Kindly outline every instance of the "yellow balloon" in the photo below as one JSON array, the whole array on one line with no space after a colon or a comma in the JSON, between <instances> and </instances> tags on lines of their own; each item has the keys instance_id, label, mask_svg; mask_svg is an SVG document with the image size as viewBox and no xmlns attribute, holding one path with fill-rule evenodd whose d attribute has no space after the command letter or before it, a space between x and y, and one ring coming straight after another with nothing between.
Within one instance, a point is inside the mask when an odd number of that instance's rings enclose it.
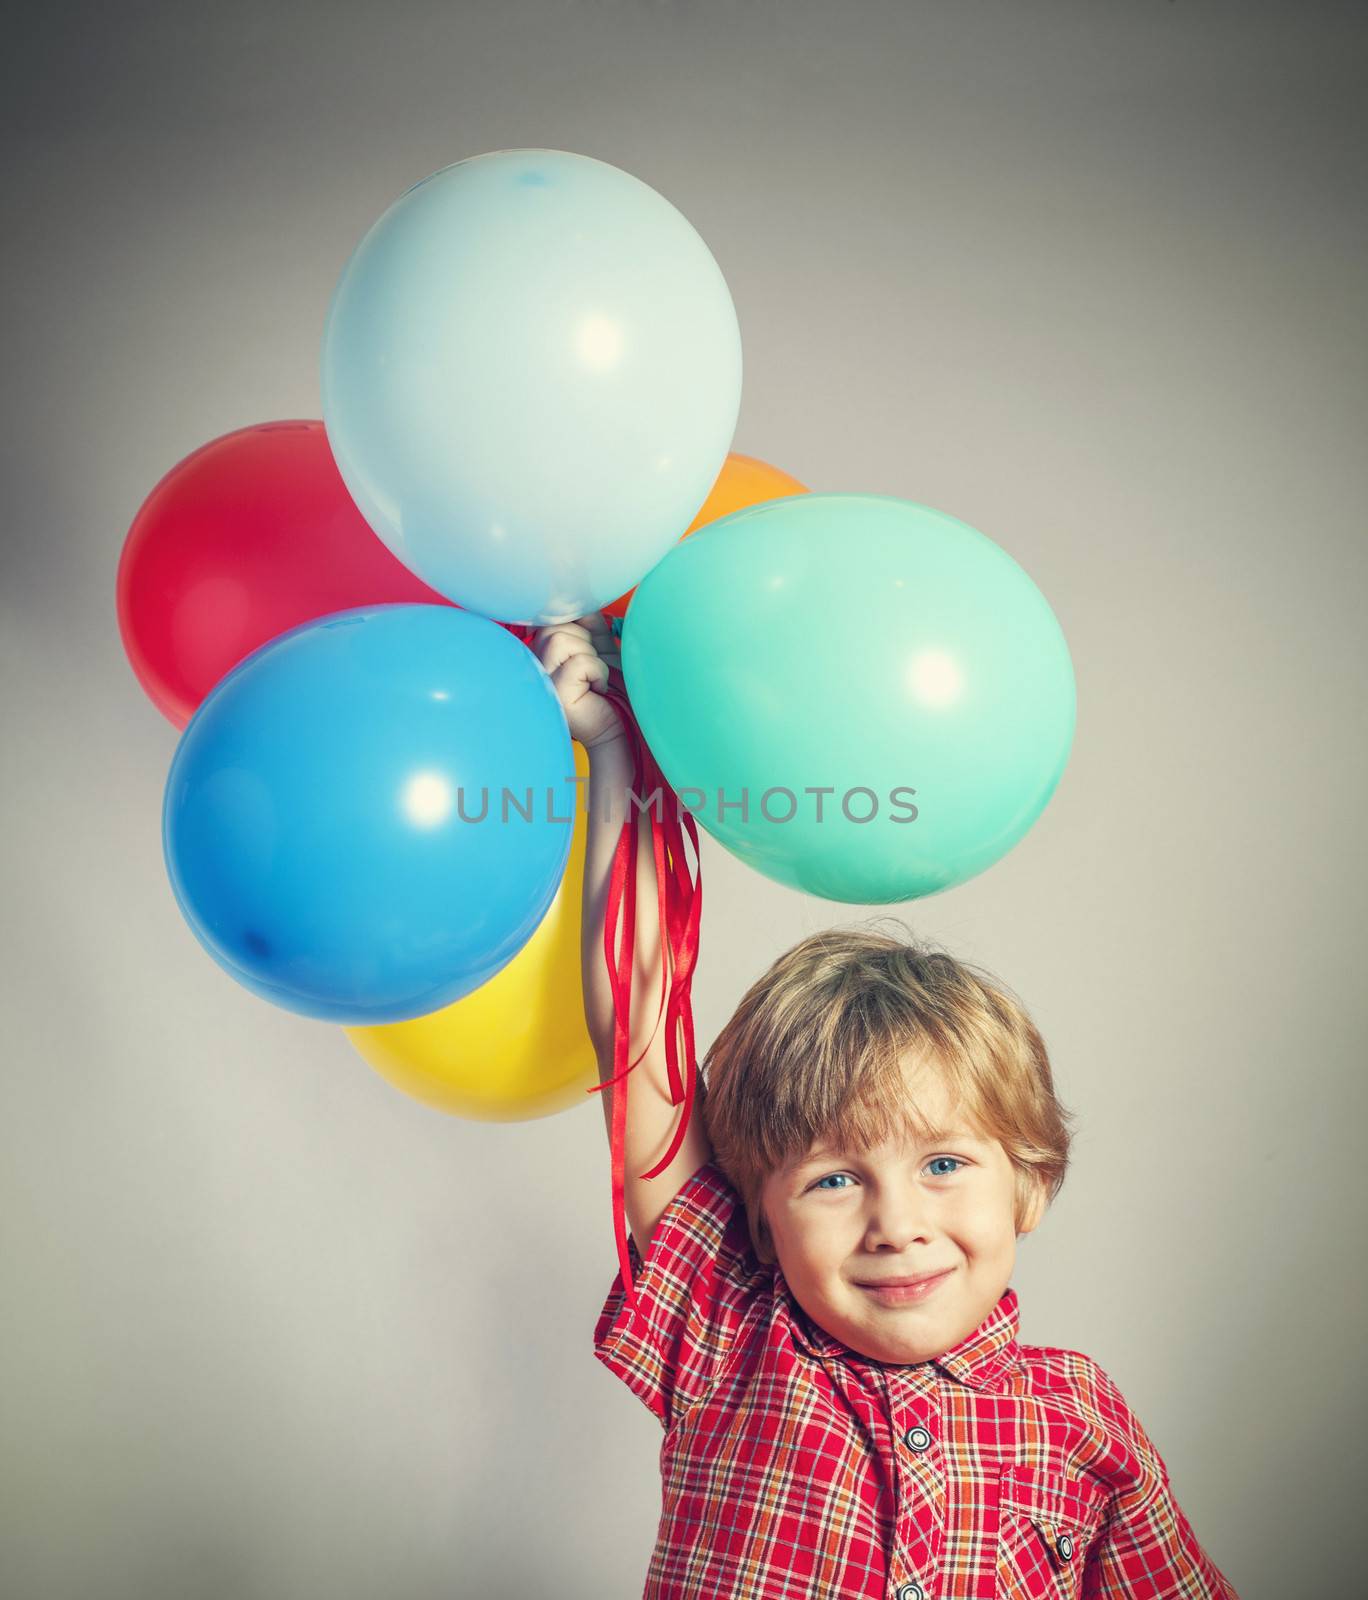
<instances>
[{"instance_id":1,"label":"yellow balloon","mask_svg":"<svg viewBox=\"0 0 1368 1600\"><path fill-rule=\"evenodd\" d=\"M483 1121L522 1121L552 1115L584 1103L598 1078L597 1059L584 1019L581 985L581 903L587 824L587 781L576 784L576 816L565 873L555 897L531 939L507 965L472 993L433 1014L399 1023L347 1027L343 1030L363 1058L390 1083L415 1099L456 1116ZM577 777L588 780L588 758L577 741L573 745Z\"/></svg>"}]
</instances>

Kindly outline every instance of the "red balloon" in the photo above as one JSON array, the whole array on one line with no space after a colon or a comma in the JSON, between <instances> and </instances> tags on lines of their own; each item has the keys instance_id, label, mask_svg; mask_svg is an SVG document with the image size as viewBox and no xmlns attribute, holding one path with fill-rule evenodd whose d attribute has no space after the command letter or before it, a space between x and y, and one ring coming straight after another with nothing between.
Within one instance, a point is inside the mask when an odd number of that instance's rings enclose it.
<instances>
[{"instance_id":1,"label":"red balloon","mask_svg":"<svg viewBox=\"0 0 1368 1600\"><path fill-rule=\"evenodd\" d=\"M182 729L202 700L229 670L255 649L290 628L329 613L367 604L392 603L452 604L408 570L375 535L350 497L335 464L321 420L263 422L225 435L195 450L167 473L139 509L125 541L117 575L117 610L124 649L145 692L174 725ZM526 641L528 630L512 629Z\"/></svg>"}]
</instances>

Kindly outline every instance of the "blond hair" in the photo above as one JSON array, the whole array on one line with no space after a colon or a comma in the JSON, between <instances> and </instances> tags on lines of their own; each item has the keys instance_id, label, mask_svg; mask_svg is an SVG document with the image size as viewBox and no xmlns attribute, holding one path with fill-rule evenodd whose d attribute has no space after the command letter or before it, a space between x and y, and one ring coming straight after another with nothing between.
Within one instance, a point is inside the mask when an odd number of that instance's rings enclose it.
<instances>
[{"instance_id":1,"label":"blond hair","mask_svg":"<svg viewBox=\"0 0 1368 1600\"><path fill-rule=\"evenodd\" d=\"M761 1262L776 1259L759 1199L766 1178L826 1139L863 1152L895 1136L925 1139L930 1131L908 1096L900 1055L920 1049L939 1072L952 1101L989 1137L999 1139L1015 1171L1017 1231L1039 1193L1052 1201L1067 1172L1072 1117L1055 1096L1050 1064L1042 1038L1018 999L991 975L925 943L850 927L828 929L805 938L779 957L747 992L701 1063L706 1085L702 1108L715 1159L745 1202L753 1247Z\"/></svg>"}]
</instances>

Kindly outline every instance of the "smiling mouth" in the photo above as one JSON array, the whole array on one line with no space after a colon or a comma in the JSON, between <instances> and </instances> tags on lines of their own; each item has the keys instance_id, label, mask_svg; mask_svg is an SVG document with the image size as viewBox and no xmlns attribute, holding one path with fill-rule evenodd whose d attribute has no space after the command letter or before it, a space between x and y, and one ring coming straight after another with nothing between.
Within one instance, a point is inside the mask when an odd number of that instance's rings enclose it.
<instances>
[{"instance_id":1,"label":"smiling mouth","mask_svg":"<svg viewBox=\"0 0 1368 1600\"><path fill-rule=\"evenodd\" d=\"M943 1276L952 1269L940 1269L939 1271L904 1277L892 1277L876 1280L857 1280L858 1286L874 1288L896 1288L907 1287Z\"/></svg>"},{"instance_id":2,"label":"smiling mouth","mask_svg":"<svg viewBox=\"0 0 1368 1600\"><path fill-rule=\"evenodd\" d=\"M932 1294L948 1279L953 1269L947 1269L940 1273L924 1276L911 1281L894 1281L856 1284L863 1291L884 1305L898 1305L919 1302Z\"/></svg>"}]
</instances>

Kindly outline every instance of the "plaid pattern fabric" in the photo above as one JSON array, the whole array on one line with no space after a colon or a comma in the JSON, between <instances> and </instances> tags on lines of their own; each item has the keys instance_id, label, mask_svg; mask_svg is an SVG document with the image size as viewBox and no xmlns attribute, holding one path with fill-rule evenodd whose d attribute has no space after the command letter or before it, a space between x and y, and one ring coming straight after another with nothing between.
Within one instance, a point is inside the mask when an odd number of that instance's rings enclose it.
<instances>
[{"instance_id":1,"label":"plaid pattern fabric","mask_svg":"<svg viewBox=\"0 0 1368 1600\"><path fill-rule=\"evenodd\" d=\"M776 1266L760 1264L752 1253L741 1199L719 1168L708 1162L686 1182L661 1217L643 1263L633 1240L629 1249L640 1306L633 1316L618 1272L594 1331L594 1353L662 1422L662 1514L643 1600L828 1600L873 1596L885 1600L1239 1600L1198 1542L1170 1491L1166 1465L1113 1382L1093 1360L1075 1351L1019 1345L1016 1291L1008 1289L981 1327L938 1360L910 1366L885 1365L851 1350L807 1318Z\"/></svg>"}]
</instances>

